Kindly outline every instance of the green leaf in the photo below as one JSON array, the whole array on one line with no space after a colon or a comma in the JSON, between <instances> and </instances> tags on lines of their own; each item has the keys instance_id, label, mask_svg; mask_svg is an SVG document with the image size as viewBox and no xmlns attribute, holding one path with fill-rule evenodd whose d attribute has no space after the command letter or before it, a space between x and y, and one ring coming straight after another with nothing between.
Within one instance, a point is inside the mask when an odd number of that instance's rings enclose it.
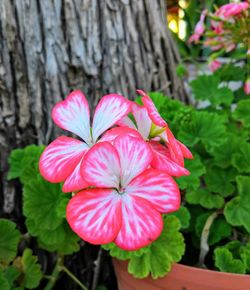
<instances>
[{"instance_id":1,"label":"green leaf","mask_svg":"<svg viewBox=\"0 0 250 290\"><path fill-rule=\"evenodd\" d=\"M24 273L24 276L22 280L22 284L25 288L32 289L36 288L39 285L43 275L41 270L41 266L42 265L38 264L38 260L36 256L32 256L32 250L30 249L25 249L22 256L21 260L23 273Z\"/></svg>"},{"instance_id":2,"label":"green leaf","mask_svg":"<svg viewBox=\"0 0 250 290\"><path fill-rule=\"evenodd\" d=\"M22 183L24 183L28 181L39 173L39 170L38 165L39 159L45 147L43 146L30 145L22 149L16 149L11 152L10 156L8 161L10 166L10 169L8 173L8 180L10 180L16 178L20 178Z\"/></svg>"},{"instance_id":3,"label":"green leaf","mask_svg":"<svg viewBox=\"0 0 250 290\"><path fill-rule=\"evenodd\" d=\"M171 213L170 215L176 216L179 220L181 224L181 228L183 229L187 229L188 228L190 224L190 220L191 216L189 211L187 207L181 206L178 211Z\"/></svg>"},{"instance_id":4,"label":"green leaf","mask_svg":"<svg viewBox=\"0 0 250 290\"><path fill-rule=\"evenodd\" d=\"M102 247L106 250L108 250L111 256L114 257L115 257L120 260L127 260L134 256L136 257L140 257L141 256L145 253L149 251L149 246L142 248L139 249L134 251L126 251L120 248L113 243L108 243L110 244L102 245Z\"/></svg>"},{"instance_id":5,"label":"green leaf","mask_svg":"<svg viewBox=\"0 0 250 290\"><path fill-rule=\"evenodd\" d=\"M188 75L188 72L186 68L183 64L179 64L178 66L177 64L176 70L177 76L181 78L185 77L184 76Z\"/></svg>"},{"instance_id":6,"label":"green leaf","mask_svg":"<svg viewBox=\"0 0 250 290\"><path fill-rule=\"evenodd\" d=\"M234 181L237 174L237 171L233 168L227 169L221 169L217 167L207 167L207 172L205 176L205 180L208 190L212 192L219 193L224 197L230 196L234 191L235 187L233 186L231 182Z\"/></svg>"},{"instance_id":7,"label":"green leaf","mask_svg":"<svg viewBox=\"0 0 250 290\"><path fill-rule=\"evenodd\" d=\"M219 77L220 81L228 82L231 81L241 81L244 79L245 75L245 71L242 67L236 66L230 63L229 64L225 64L215 71L215 75Z\"/></svg>"},{"instance_id":8,"label":"green leaf","mask_svg":"<svg viewBox=\"0 0 250 290\"><path fill-rule=\"evenodd\" d=\"M246 272L249 273L250 273L250 243L247 243L247 244L241 247L240 247L239 251L240 257L246 268Z\"/></svg>"},{"instance_id":9,"label":"green leaf","mask_svg":"<svg viewBox=\"0 0 250 290\"><path fill-rule=\"evenodd\" d=\"M239 192L239 196L237 196L228 202L224 210L224 214L226 218L226 219L231 225L236 226L243 226L250 234L250 221L249 223L250 217L250 177L242 176L238 176L236 179L237 183L237 187Z\"/></svg>"},{"instance_id":10,"label":"green leaf","mask_svg":"<svg viewBox=\"0 0 250 290\"><path fill-rule=\"evenodd\" d=\"M197 111L193 113L193 117L191 121L187 124L185 128L181 128L179 135L179 139L185 144L189 146L193 146L201 141L204 145L211 147L216 147L225 142L226 135L225 134L225 124L224 126L225 119L221 116L215 113Z\"/></svg>"},{"instance_id":11,"label":"green leaf","mask_svg":"<svg viewBox=\"0 0 250 290\"><path fill-rule=\"evenodd\" d=\"M11 290L11 287L9 283L7 278L6 278L2 269L0 267L0 289L3 290Z\"/></svg>"},{"instance_id":12,"label":"green leaf","mask_svg":"<svg viewBox=\"0 0 250 290\"><path fill-rule=\"evenodd\" d=\"M21 236L20 232L16 229L16 224L9 220L5 219L0 219L0 262L8 263L13 260L17 253L17 249Z\"/></svg>"},{"instance_id":13,"label":"green leaf","mask_svg":"<svg viewBox=\"0 0 250 290\"><path fill-rule=\"evenodd\" d=\"M238 152L239 148L239 143L240 145L243 141L242 139L237 137L236 134L232 134L228 133L227 137L223 143L219 146L210 148L208 148L209 153L215 158L213 160L216 165L220 167L225 168L229 167L232 163L233 155Z\"/></svg>"},{"instance_id":14,"label":"green leaf","mask_svg":"<svg viewBox=\"0 0 250 290\"><path fill-rule=\"evenodd\" d=\"M215 75L201 75L191 82L190 85L192 89L194 95L197 100L209 100L214 106L222 104L229 105L232 103L233 99L233 94L231 90L229 88L225 87L219 87L220 83L220 79Z\"/></svg>"},{"instance_id":15,"label":"green leaf","mask_svg":"<svg viewBox=\"0 0 250 290\"><path fill-rule=\"evenodd\" d=\"M5 270L5 276L7 279L10 285L13 285L15 280L20 276L21 272L19 269L12 265L10 266L8 266Z\"/></svg>"},{"instance_id":16,"label":"green leaf","mask_svg":"<svg viewBox=\"0 0 250 290\"><path fill-rule=\"evenodd\" d=\"M57 228L53 231L45 230L41 230L38 234L38 243L40 247L50 252L57 252L64 255L69 255L80 250L79 241L79 237L71 230L66 221L65 219L62 224Z\"/></svg>"},{"instance_id":17,"label":"green leaf","mask_svg":"<svg viewBox=\"0 0 250 290\"><path fill-rule=\"evenodd\" d=\"M246 270L246 268L242 261L239 259L235 259L230 251L225 247L219 247L221 248L216 248L214 252L215 261L215 265L220 271L225 272L243 274L245 274Z\"/></svg>"},{"instance_id":18,"label":"green leaf","mask_svg":"<svg viewBox=\"0 0 250 290\"><path fill-rule=\"evenodd\" d=\"M243 100L239 101L235 110L232 115L235 120L242 122L244 127L249 128L250 126L250 99L246 99L248 100Z\"/></svg>"},{"instance_id":19,"label":"green leaf","mask_svg":"<svg viewBox=\"0 0 250 290\"><path fill-rule=\"evenodd\" d=\"M184 253L185 249L185 245L183 236L179 231L181 226L179 221L176 217L172 216L165 216L164 221L164 228L162 233L158 239L152 243L149 247L150 250L138 257L134 256L130 259L128 267L128 271L137 278L145 278L151 273L152 278L155 279L162 277L168 272L170 271L172 263L180 261L181 258Z\"/></svg>"},{"instance_id":20,"label":"green leaf","mask_svg":"<svg viewBox=\"0 0 250 290\"><path fill-rule=\"evenodd\" d=\"M224 203L224 199L218 194L214 194L209 191L209 190L200 188L202 189L198 189L195 191L193 191L186 193L186 200L188 203L198 205L198 204L205 208L210 209L219 209L223 207Z\"/></svg>"},{"instance_id":21,"label":"green leaf","mask_svg":"<svg viewBox=\"0 0 250 290\"><path fill-rule=\"evenodd\" d=\"M210 228L208 241L209 245L213 245L217 243L226 238L230 237L232 233L232 227L225 221L224 217L220 216L214 220L214 221ZM211 213L206 213L202 214L196 219L195 230L196 235L200 238L204 227L208 217L209 217Z\"/></svg>"},{"instance_id":22,"label":"green leaf","mask_svg":"<svg viewBox=\"0 0 250 290\"><path fill-rule=\"evenodd\" d=\"M28 218L34 220L36 225L37 225L42 229L53 230L57 228L62 222L62 217L58 216L57 209L63 199L68 198L66 195L61 192L60 184L53 184L46 181L40 176L37 176L37 178L29 182L24 188L24 205L23 207L24 211L24 215Z\"/></svg>"},{"instance_id":23,"label":"green leaf","mask_svg":"<svg viewBox=\"0 0 250 290\"><path fill-rule=\"evenodd\" d=\"M200 176L202 176L206 171L206 169L201 160L198 154L194 154L194 159L190 160L189 159L185 160L185 168L186 168L190 171L190 175L188 176L183 176L179 178L176 180L178 184L181 189L194 190L196 190L200 185Z\"/></svg>"},{"instance_id":24,"label":"green leaf","mask_svg":"<svg viewBox=\"0 0 250 290\"><path fill-rule=\"evenodd\" d=\"M238 150L238 153L235 153L233 157L232 162L233 166L241 173L250 173L250 143L249 143L243 142L245 143L241 143Z\"/></svg>"}]
</instances>

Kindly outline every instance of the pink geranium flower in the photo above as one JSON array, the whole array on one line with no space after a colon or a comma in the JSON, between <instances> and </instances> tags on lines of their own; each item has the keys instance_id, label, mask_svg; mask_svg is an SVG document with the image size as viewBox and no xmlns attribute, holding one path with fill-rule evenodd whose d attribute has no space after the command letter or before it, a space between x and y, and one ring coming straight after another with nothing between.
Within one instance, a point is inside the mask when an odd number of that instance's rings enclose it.
<instances>
[{"instance_id":1,"label":"pink geranium flower","mask_svg":"<svg viewBox=\"0 0 250 290\"><path fill-rule=\"evenodd\" d=\"M202 35L205 31L205 25L204 23L207 12L207 10L203 10L201 14L200 19L197 23L194 30L194 34L192 35L191 36L188 41L190 43L195 42L193 43L198 43L199 40Z\"/></svg>"},{"instance_id":2,"label":"pink geranium flower","mask_svg":"<svg viewBox=\"0 0 250 290\"><path fill-rule=\"evenodd\" d=\"M244 86L244 90L245 94L248 94L246 95L250 94L250 78L248 78L245 83Z\"/></svg>"},{"instance_id":3,"label":"pink geranium flower","mask_svg":"<svg viewBox=\"0 0 250 290\"><path fill-rule=\"evenodd\" d=\"M93 119L92 128L90 126L90 110L85 96L79 91L74 91L63 101L55 105L52 112L53 121L60 127L75 134L80 137L83 141L78 140L70 137L63 136L59 137L48 146L43 153L40 159L39 166L42 176L50 182L64 182L63 188L63 192L76 191L88 186L86 182L80 174L80 167L86 153L98 140L102 133L111 127L115 124L122 118L129 113L131 109L131 102L119 95L115 94L106 95L101 99L96 108Z\"/></svg>"},{"instance_id":4,"label":"pink geranium flower","mask_svg":"<svg viewBox=\"0 0 250 290\"><path fill-rule=\"evenodd\" d=\"M180 205L180 195L178 187L172 177L165 173L155 169L149 168L153 157L152 151L148 143L141 139L132 137L128 135L123 135L113 139L113 146L108 142L104 141L97 144L89 150L81 167L82 174L88 183L96 187L83 190L74 195L67 207L66 214L67 220L73 231L77 233L82 239L93 244L104 244L113 242L123 249L128 250L136 250L149 244L159 237L163 227L163 223L161 213L166 213L174 211L178 209Z\"/></svg>"},{"instance_id":5,"label":"pink geranium flower","mask_svg":"<svg viewBox=\"0 0 250 290\"><path fill-rule=\"evenodd\" d=\"M226 4L222 6L216 11L215 15L221 18L226 19L230 18L231 17L236 16L242 13L242 12L250 7L249 3L245 2L240 2L242 3L232 3Z\"/></svg>"},{"instance_id":6,"label":"pink geranium flower","mask_svg":"<svg viewBox=\"0 0 250 290\"><path fill-rule=\"evenodd\" d=\"M219 61L215 59L216 60L212 60L208 65L211 71L214 72L221 67L222 63Z\"/></svg>"},{"instance_id":7,"label":"pink geranium flower","mask_svg":"<svg viewBox=\"0 0 250 290\"><path fill-rule=\"evenodd\" d=\"M189 171L184 168L184 158L193 158L192 154L185 145L176 139L165 121L160 115L151 99L143 90L136 90L142 97L143 106L135 104L132 107L132 111L136 124L133 123L129 117L125 117L119 121L119 125L126 126L138 131L144 140L148 142L154 154L152 161L151 166L159 170L163 170L170 175L178 177L184 175L188 175ZM119 130L114 130L114 134L117 131L117 135L113 134L112 138L110 138L110 132L106 133L103 138L109 141L119 135L118 134ZM161 140L165 144L159 144Z\"/></svg>"}]
</instances>

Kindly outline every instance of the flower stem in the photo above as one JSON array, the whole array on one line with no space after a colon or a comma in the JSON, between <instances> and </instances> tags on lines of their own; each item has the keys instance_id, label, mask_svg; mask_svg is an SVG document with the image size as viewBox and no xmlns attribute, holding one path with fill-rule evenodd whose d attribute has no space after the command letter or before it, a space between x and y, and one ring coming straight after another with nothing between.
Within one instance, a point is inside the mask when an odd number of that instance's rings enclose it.
<instances>
[{"instance_id":1,"label":"flower stem","mask_svg":"<svg viewBox=\"0 0 250 290\"><path fill-rule=\"evenodd\" d=\"M83 285L79 279L78 281L78 278L63 265L63 266L60 267L60 269L66 273L71 279L75 281L75 283L79 285L81 288L81 289L85 290L89 290L86 288L87 287Z\"/></svg>"},{"instance_id":2,"label":"flower stem","mask_svg":"<svg viewBox=\"0 0 250 290\"><path fill-rule=\"evenodd\" d=\"M53 288L55 284L58 279L59 275L61 271L61 268L63 264L63 256L58 256L56 264L52 273L50 276L45 276L46 279L50 279L49 280L47 284L44 289L45 290L49 290L53 289Z\"/></svg>"},{"instance_id":3,"label":"flower stem","mask_svg":"<svg viewBox=\"0 0 250 290\"><path fill-rule=\"evenodd\" d=\"M204 268L206 268L205 263L204 265L205 258L207 254L209 251L208 239L209 237L210 229L214 221L217 217L218 216L218 212L214 212L207 218L206 222L202 231L201 237L200 248L200 253L198 266Z\"/></svg>"}]
</instances>

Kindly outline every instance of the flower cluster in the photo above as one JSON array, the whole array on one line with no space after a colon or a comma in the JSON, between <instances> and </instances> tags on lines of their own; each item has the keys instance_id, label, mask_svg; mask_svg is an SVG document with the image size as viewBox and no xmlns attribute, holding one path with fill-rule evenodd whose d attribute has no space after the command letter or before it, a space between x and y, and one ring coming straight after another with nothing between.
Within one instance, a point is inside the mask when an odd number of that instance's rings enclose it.
<instances>
[{"instance_id":1,"label":"flower cluster","mask_svg":"<svg viewBox=\"0 0 250 290\"><path fill-rule=\"evenodd\" d=\"M206 10L202 12L199 20L195 27L194 34L189 39L189 43L199 43L202 36L204 36L204 40L203 43L205 47L209 47L215 53L210 57L209 66L213 72L222 66L221 62L216 58L226 52L226 53L230 52L236 48L238 44L246 48L248 57L250 56L250 4L246 0L245 2L226 4L220 7L213 13L211 13ZM244 90L246 94L250 94L249 83L249 76L248 76L245 83ZM206 15L211 20L209 25L205 26Z\"/></svg>"},{"instance_id":2,"label":"flower cluster","mask_svg":"<svg viewBox=\"0 0 250 290\"><path fill-rule=\"evenodd\" d=\"M149 96L142 91L137 91L142 97L143 106L136 104L117 94L106 95L99 101L93 116L92 126L90 126L90 112L86 98L80 91L74 91L64 101L60 102L53 108L52 115L53 120L58 126L79 136L82 140L64 136L59 137L46 148L41 157L39 164L41 175L50 182L63 182L63 192L75 192L67 206L66 217L71 229L84 240L94 244L103 244L114 242L121 248L127 250L135 250L147 245L159 237L163 227L162 214L178 210L180 203L180 193L177 185L173 178L190 174L184 167L184 158L192 158L192 154L186 147L174 137L167 124L161 117Z\"/></svg>"}]
</instances>

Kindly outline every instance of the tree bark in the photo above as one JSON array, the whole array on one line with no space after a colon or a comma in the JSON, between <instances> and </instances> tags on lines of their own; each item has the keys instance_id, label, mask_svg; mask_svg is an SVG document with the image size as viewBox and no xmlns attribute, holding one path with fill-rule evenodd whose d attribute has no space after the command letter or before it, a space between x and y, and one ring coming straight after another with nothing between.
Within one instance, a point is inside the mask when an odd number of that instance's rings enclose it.
<instances>
[{"instance_id":1,"label":"tree bark","mask_svg":"<svg viewBox=\"0 0 250 290\"><path fill-rule=\"evenodd\" d=\"M58 133L50 117L50 112L54 104L63 99L72 89L80 89L85 93L93 107L101 96L108 93L117 92L129 98L134 98L136 87L148 91L159 91L171 96L185 101L185 92L181 83L175 73L175 67L179 60L178 54L167 28L165 0L10 0L0 0L0 135L1 157L1 184L0 195L3 206L2 211L6 213L12 212L15 204L14 196L15 191L11 183L7 183L6 174L8 168L7 159L11 149L24 146L31 143L46 144L54 138Z\"/></svg>"}]
</instances>

